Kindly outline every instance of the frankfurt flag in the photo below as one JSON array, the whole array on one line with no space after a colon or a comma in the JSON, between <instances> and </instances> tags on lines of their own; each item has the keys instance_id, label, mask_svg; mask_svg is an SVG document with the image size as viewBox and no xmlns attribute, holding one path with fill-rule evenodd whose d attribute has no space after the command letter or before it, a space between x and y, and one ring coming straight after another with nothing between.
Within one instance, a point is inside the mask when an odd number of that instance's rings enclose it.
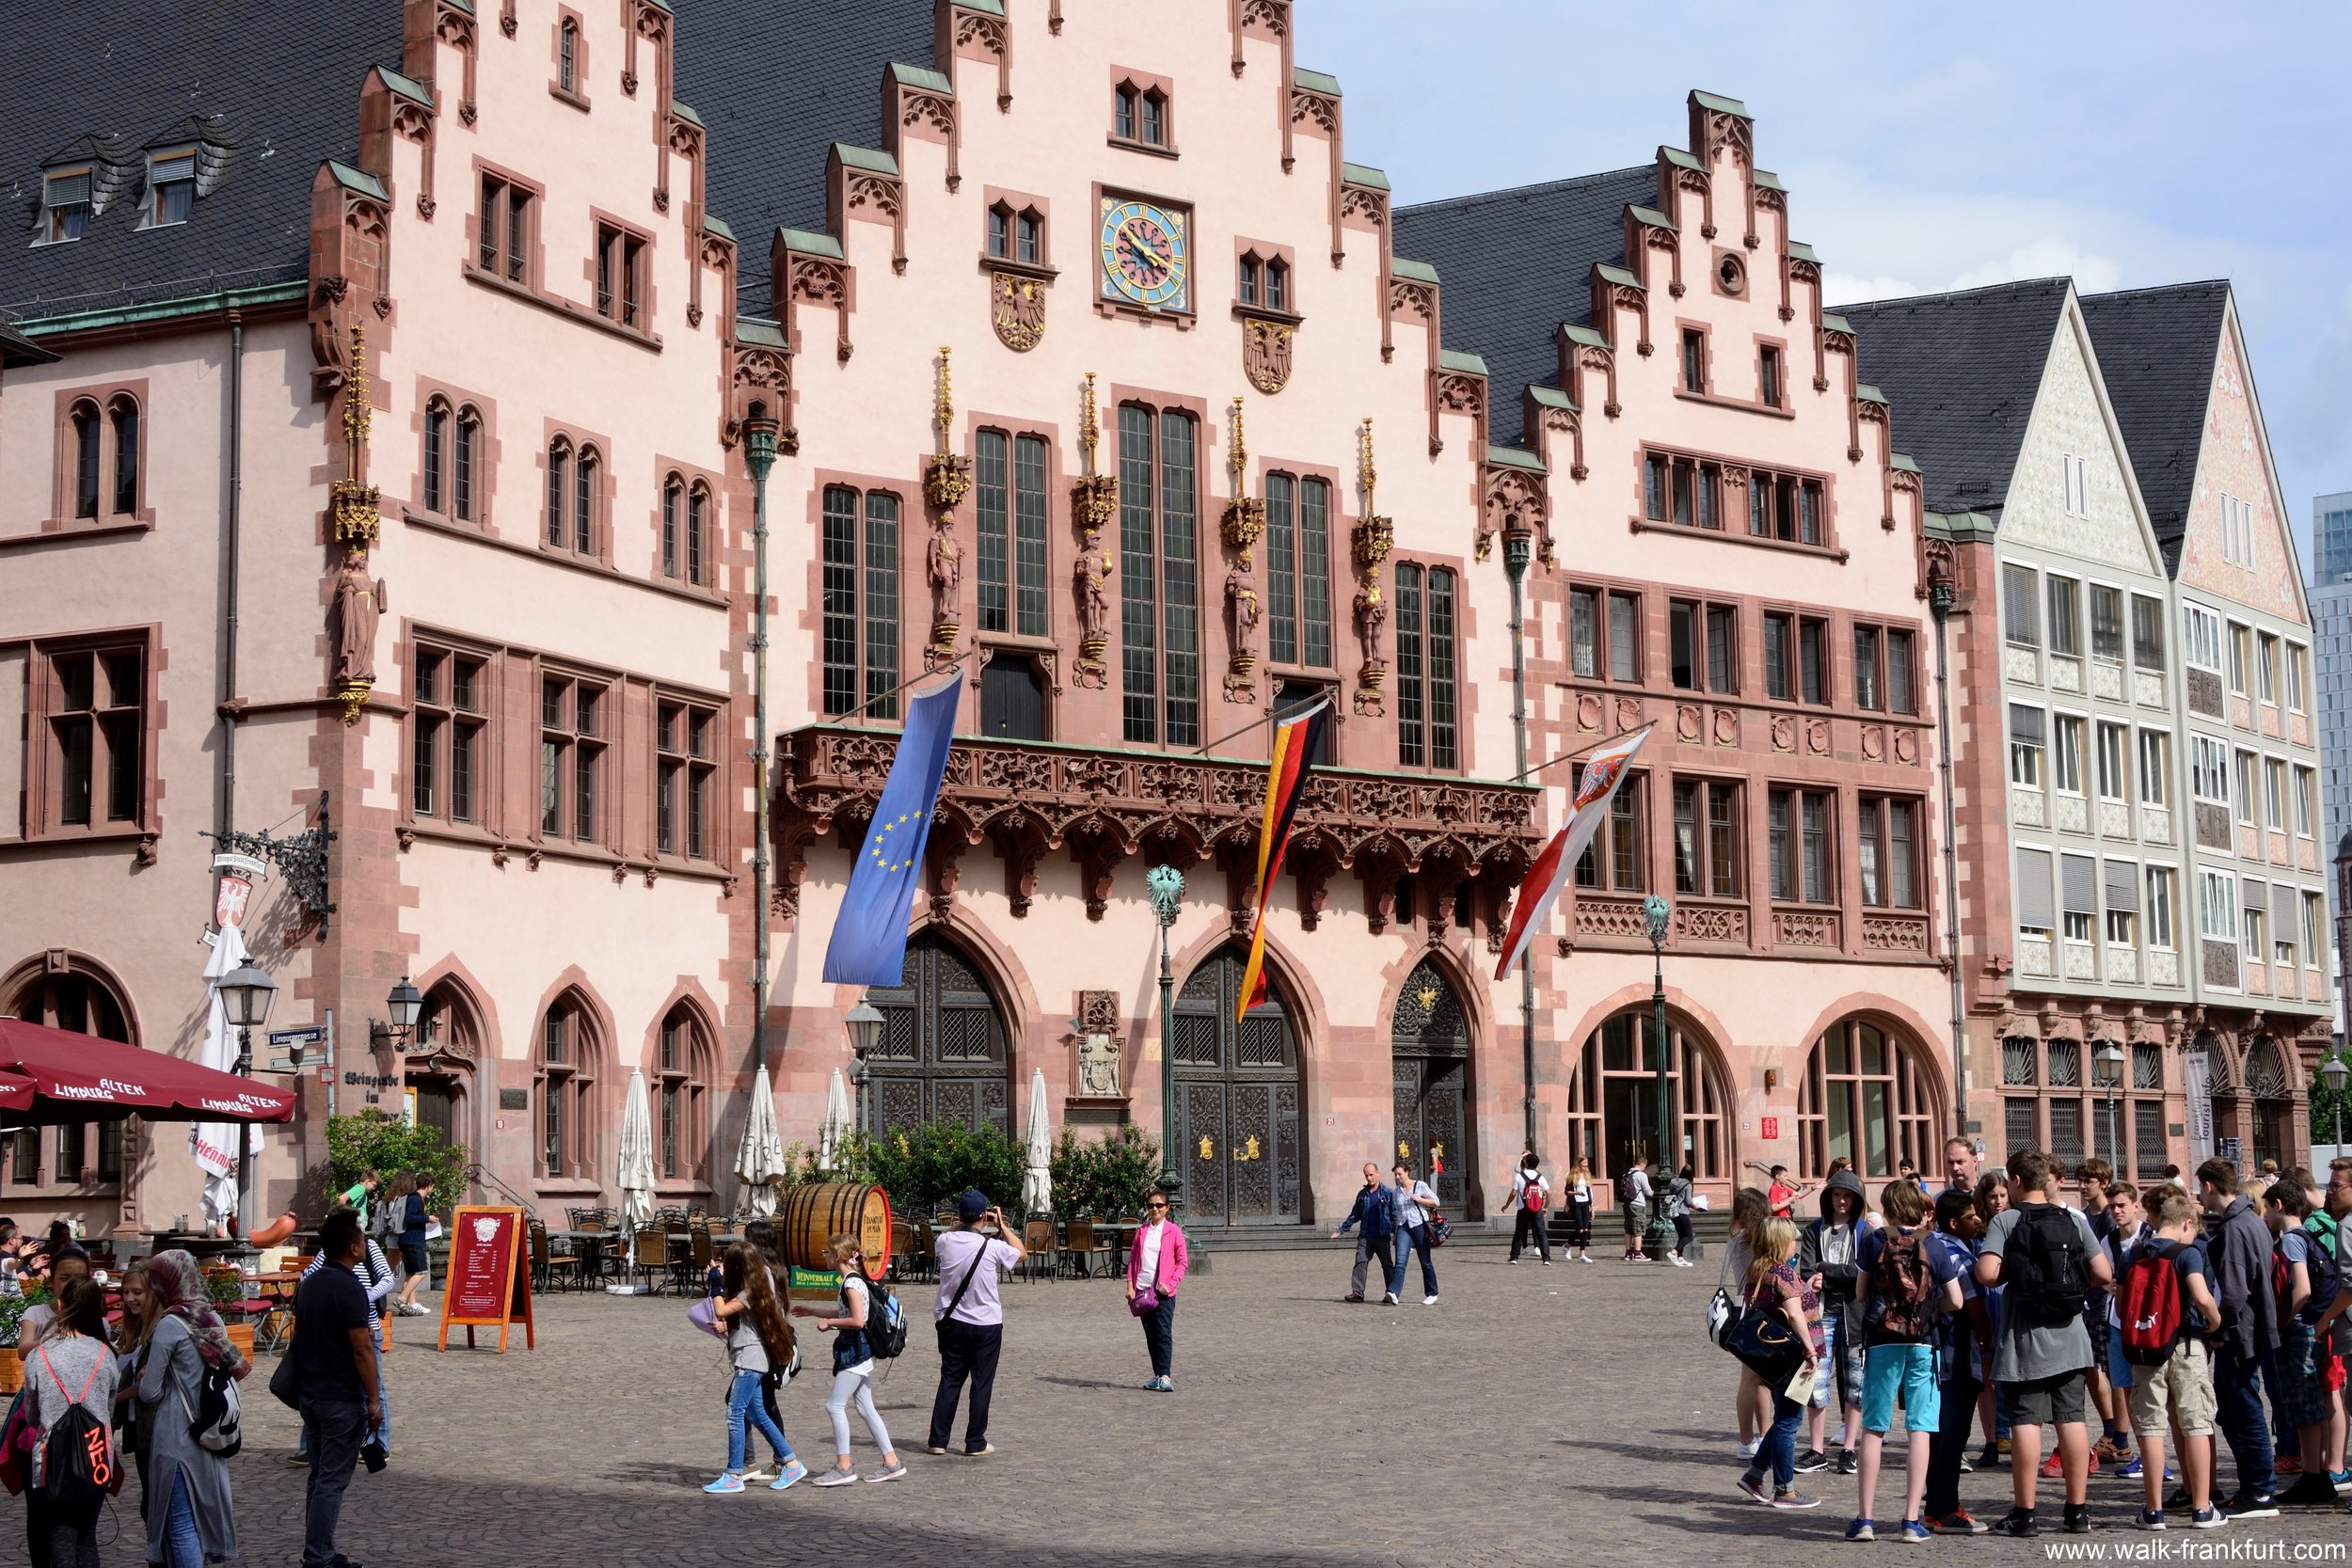
<instances>
[{"instance_id":1,"label":"frankfurt flag","mask_svg":"<svg viewBox=\"0 0 2352 1568\"><path fill-rule=\"evenodd\" d=\"M1630 763L1646 739L1651 726L1645 725L1610 743L1586 760L1565 823L1530 866L1507 934L1495 978L1503 979L1519 960L1534 932L1544 926L1581 855L1608 816L1611 802Z\"/></svg>"}]
</instances>

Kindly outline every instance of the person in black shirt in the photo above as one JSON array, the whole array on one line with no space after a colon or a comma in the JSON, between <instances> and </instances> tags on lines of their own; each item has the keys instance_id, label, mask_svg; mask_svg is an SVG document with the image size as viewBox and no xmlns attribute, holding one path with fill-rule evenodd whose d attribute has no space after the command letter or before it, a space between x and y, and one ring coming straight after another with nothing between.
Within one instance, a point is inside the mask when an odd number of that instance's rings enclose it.
<instances>
[{"instance_id":1,"label":"person in black shirt","mask_svg":"<svg viewBox=\"0 0 2352 1568\"><path fill-rule=\"evenodd\" d=\"M342 1498L366 1433L382 1420L382 1411L368 1300L353 1268L365 1255L366 1243L358 1214L340 1209L322 1225L319 1247L327 1263L302 1282L295 1300L296 1327L289 1354L294 1362L306 1442L313 1460L307 1493L303 1568L358 1568L334 1548L335 1534Z\"/></svg>"}]
</instances>

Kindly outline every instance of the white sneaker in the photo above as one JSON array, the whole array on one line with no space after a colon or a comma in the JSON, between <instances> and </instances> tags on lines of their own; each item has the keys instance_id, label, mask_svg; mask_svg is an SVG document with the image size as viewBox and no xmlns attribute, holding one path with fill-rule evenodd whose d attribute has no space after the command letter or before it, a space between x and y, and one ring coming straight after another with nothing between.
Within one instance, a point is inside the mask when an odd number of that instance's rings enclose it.
<instances>
[{"instance_id":1,"label":"white sneaker","mask_svg":"<svg viewBox=\"0 0 2352 1568\"><path fill-rule=\"evenodd\" d=\"M1423 1306L1433 1306L1437 1304L1439 1298L1436 1293L1425 1294L1422 1301Z\"/></svg>"},{"instance_id":2,"label":"white sneaker","mask_svg":"<svg viewBox=\"0 0 2352 1568\"><path fill-rule=\"evenodd\" d=\"M1384 1292L1384 1305L1399 1305L1399 1299L1394 1291Z\"/></svg>"},{"instance_id":3,"label":"white sneaker","mask_svg":"<svg viewBox=\"0 0 2352 1568\"><path fill-rule=\"evenodd\" d=\"M1748 1441L1737 1444L1737 1456L1743 1460L1754 1459L1761 1444L1757 1441Z\"/></svg>"}]
</instances>

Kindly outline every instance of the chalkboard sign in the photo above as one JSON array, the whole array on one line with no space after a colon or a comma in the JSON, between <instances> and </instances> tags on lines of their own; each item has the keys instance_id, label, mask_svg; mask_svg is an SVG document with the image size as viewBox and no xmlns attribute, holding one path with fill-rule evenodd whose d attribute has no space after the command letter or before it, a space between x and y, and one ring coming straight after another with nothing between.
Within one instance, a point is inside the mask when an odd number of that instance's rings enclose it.
<instances>
[{"instance_id":1,"label":"chalkboard sign","mask_svg":"<svg viewBox=\"0 0 2352 1568\"><path fill-rule=\"evenodd\" d=\"M499 1352L504 1352L510 1324L519 1319L526 1330L526 1348L536 1348L530 1286L530 1268L522 1210L515 1207L458 1207L448 1227L451 1248L442 1306L439 1349L446 1351L451 1327L464 1327L469 1347L473 1346L475 1327L496 1325L500 1331Z\"/></svg>"}]
</instances>

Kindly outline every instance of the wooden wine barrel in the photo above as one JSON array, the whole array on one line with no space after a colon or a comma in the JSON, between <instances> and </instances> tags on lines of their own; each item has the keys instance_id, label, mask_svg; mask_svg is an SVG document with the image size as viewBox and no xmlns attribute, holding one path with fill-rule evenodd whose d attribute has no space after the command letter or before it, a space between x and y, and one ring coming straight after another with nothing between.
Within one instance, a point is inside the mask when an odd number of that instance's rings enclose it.
<instances>
[{"instance_id":1,"label":"wooden wine barrel","mask_svg":"<svg viewBox=\"0 0 2352 1568\"><path fill-rule=\"evenodd\" d=\"M888 1266L891 1245L891 1211L887 1195L880 1186L826 1182L790 1188L777 1220L784 1260L790 1267L817 1271L832 1270L825 1249L833 1235L845 1234L858 1237L868 1275L881 1276Z\"/></svg>"}]
</instances>

